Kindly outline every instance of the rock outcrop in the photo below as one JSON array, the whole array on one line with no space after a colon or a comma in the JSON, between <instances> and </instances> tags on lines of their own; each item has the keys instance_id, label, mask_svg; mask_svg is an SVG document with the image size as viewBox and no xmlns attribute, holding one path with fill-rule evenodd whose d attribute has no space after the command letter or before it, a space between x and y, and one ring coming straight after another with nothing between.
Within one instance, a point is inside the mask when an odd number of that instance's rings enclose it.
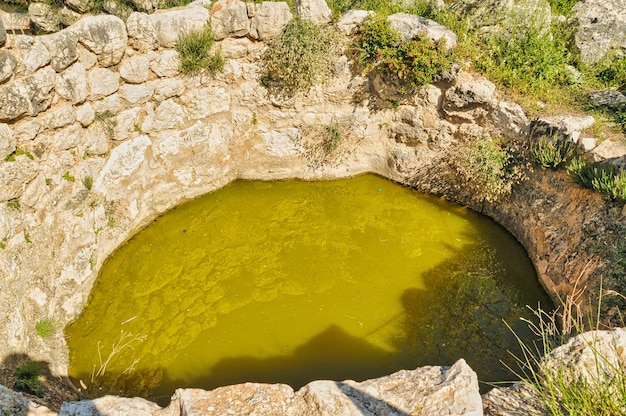
<instances>
[{"instance_id":1,"label":"rock outcrop","mask_svg":"<svg viewBox=\"0 0 626 416\"><path fill-rule=\"evenodd\" d=\"M580 52L581 61L590 64L599 62L612 48L622 52L626 51L626 5L623 0L586 0L577 2L572 10L571 23L576 29L574 36L576 45Z\"/></svg>"}]
</instances>

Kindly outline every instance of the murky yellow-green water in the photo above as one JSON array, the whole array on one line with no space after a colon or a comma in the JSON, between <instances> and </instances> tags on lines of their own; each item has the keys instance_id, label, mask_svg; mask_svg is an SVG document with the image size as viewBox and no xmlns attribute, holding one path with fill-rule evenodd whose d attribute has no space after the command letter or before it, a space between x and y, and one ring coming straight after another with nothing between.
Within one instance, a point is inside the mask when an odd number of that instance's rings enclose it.
<instances>
[{"instance_id":1,"label":"murky yellow-green water","mask_svg":"<svg viewBox=\"0 0 626 416\"><path fill-rule=\"evenodd\" d=\"M375 176L367 175L347 180L314 183L291 181L269 183L238 181L214 193L182 205L165 214L122 246L104 265L82 316L65 330L71 354L70 374L77 383L82 380L92 393L138 394L164 402L177 387L213 387L249 381L287 383L296 388L314 379L366 379L423 365L446 365L463 356L485 382L512 379L499 362L517 343L501 320L506 320L524 337L530 336L517 318L528 315L525 305L550 304L539 285L532 265L518 242L499 226L472 211L408 189Z\"/></svg>"}]
</instances>

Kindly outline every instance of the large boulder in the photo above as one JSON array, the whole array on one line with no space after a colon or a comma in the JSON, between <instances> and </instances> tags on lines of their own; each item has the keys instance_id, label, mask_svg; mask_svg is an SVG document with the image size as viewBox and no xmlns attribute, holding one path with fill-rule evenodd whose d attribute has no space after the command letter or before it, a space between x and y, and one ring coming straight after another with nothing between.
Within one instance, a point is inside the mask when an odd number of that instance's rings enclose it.
<instances>
[{"instance_id":1,"label":"large boulder","mask_svg":"<svg viewBox=\"0 0 626 416\"><path fill-rule=\"evenodd\" d=\"M575 42L580 52L581 60L585 63L595 63L599 61L613 48L626 50L626 0L587 0L576 3L572 10L570 21L576 28L575 36Z\"/></svg>"},{"instance_id":2,"label":"large boulder","mask_svg":"<svg viewBox=\"0 0 626 416\"><path fill-rule=\"evenodd\" d=\"M293 17L288 5L283 2L263 2L260 6L255 9L254 15L251 20L250 34L252 38L260 40L269 40L279 35L287 24Z\"/></svg>"},{"instance_id":3,"label":"large boulder","mask_svg":"<svg viewBox=\"0 0 626 416\"><path fill-rule=\"evenodd\" d=\"M193 6L189 7L159 11L149 16L157 32L157 38L160 45L165 48L171 48L176 46L180 34L194 30L199 30L203 29L205 25L209 23L211 18L209 10L201 6Z\"/></svg>"},{"instance_id":4,"label":"large boulder","mask_svg":"<svg viewBox=\"0 0 626 416\"><path fill-rule=\"evenodd\" d=\"M126 30L126 26L122 20L116 16L106 15L84 17L70 28L79 42L96 55L100 65L106 67L118 64L124 55L128 39Z\"/></svg>"},{"instance_id":5,"label":"large boulder","mask_svg":"<svg viewBox=\"0 0 626 416\"><path fill-rule=\"evenodd\" d=\"M128 398L113 396L106 396L92 400L88 400L77 402L67 402L62 405L59 414L61 416L100 416L104 414L113 415L153 416L160 407L156 404L140 398Z\"/></svg>"},{"instance_id":6,"label":"large boulder","mask_svg":"<svg viewBox=\"0 0 626 416\"><path fill-rule=\"evenodd\" d=\"M77 40L71 30L66 29L53 34L39 37L50 53L50 64L55 71L60 72L68 67L78 59Z\"/></svg>"},{"instance_id":7,"label":"large boulder","mask_svg":"<svg viewBox=\"0 0 626 416\"><path fill-rule=\"evenodd\" d=\"M330 23L332 16L332 12L325 0L297 0L295 6L298 16L304 20L308 20L316 24L321 24Z\"/></svg>"},{"instance_id":8,"label":"large boulder","mask_svg":"<svg viewBox=\"0 0 626 416\"><path fill-rule=\"evenodd\" d=\"M214 37L219 40L229 37L241 37L247 35L250 29L247 7L245 3L239 0L218 0L212 7L211 12L212 16L211 20L211 24Z\"/></svg>"},{"instance_id":9,"label":"large boulder","mask_svg":"<svg viewBox=\"0 0 626 416\"><path fill-rule=\"evenodd\" d=\"M436 42L443 38L445 39L447 48L449 49L455 46L457 42L457 35L443 26L432 20L415 15L403 13L397 13L387 17L393 29L400 33L404 40L409 40L419 36L425 36Z\"/></svg>"}]
</instances>

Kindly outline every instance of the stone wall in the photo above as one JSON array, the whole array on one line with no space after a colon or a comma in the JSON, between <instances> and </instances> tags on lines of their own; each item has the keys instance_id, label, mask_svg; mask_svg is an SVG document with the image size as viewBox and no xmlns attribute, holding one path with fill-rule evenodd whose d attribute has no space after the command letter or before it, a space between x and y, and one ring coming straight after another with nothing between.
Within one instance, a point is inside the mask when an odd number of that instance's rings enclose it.
<instances>
[{"instance_id":1,"label":"stone wall","mask_svg":"<svg viewBox=\"0 0 626 416\"><path fill-rule=\"evenodd\" d=\"M471 195L454 175L445 161L460 139L495 134L511 139L525 137L529 124L520 106L499 99L493 83L464 70L435 85L428 85L393 109L384 99L385 87L374 77L364 76L346 56L341 56L327 82L288 100L273 96L261 85L259 59L267 41L293 16L285 3L246 4L235 0L220 0L209 11L201 0L183 8L147 14L133 12L125 23L115 16L89 16L56 33L37 37L8 34L0 51L0 295L0 350L4 354L23 353L50 363L55 374L66 374L68 362L66 345L61 331L45 339L36 335L35 323L46 318L56 321L59 329L79 315L103 262L118 246L157 216L184 201L217 189L237 178L270 180L286 178L325 180L370 172L460 202L487 213L507 227L526 247L546 288L552 293L568 293L581 272L591 277L595 268L586 266L590 256L580 249L582 228L607 208L601 197L575 188L556 173L536 174L503 204L487 204ZM223 72L215 76L180 74L178 54L173 48L179 33L211 22L226 62ZM319 137L330 122L339 126L343 136L338 148L330 154L324 152ZM455 36L431 21L437 36ZM339 26L348 31L355 14L339 21ZM321 11L300 10L325 21L323 6Z\"/></svg>"}]
</instances>

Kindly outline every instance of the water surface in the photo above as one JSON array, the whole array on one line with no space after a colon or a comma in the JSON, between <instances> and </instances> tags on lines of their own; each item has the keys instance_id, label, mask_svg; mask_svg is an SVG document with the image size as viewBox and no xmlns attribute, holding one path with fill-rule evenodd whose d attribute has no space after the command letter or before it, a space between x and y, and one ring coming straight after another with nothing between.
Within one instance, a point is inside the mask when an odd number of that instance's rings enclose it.
<instances>
[{"instance_id":1,"label":"water surface","mask_svg":"<svg viewBox=\"0 0 626 416\"><path fill-rule=\"evenodd\" d=\"M530 316L526 305L549 304L525 251L511 235L490 220L469 210L411 190L369 174L355 178L329 182L286 181L269 183L237 181L220 190L177 207L134 236L105 262L83 314L66 329L70 351L70 375L77 383L82 381L93 394L111 393L137 395L166 402L176 387L199 387L207 389L246 381L287 383L297 388L315 379L366 379L424 365L449 365L463 356L483 381L511 380L512 376L499 361L518 345L503 320L511 324L524 339L531 336L518 318Z\"/></svg>"}]
</instances>

